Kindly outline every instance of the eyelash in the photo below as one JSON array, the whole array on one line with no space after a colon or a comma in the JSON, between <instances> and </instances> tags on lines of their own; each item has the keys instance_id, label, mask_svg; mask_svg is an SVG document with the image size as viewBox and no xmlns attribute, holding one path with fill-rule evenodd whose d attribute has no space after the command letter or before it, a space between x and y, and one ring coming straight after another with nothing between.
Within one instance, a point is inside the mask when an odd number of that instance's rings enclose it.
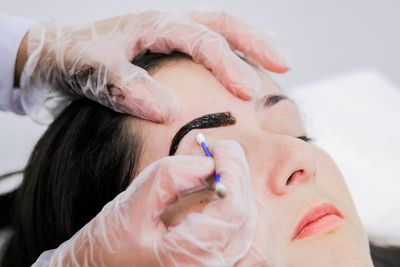
<instances>
[{"instance_id":1,"label":"eyelash","mask_svg":"<svg viewBox=\"0 0 400 267\"><path fill-rule=\"evenodd\" d=\"M314 139L307 137L309 136L297 136L299 137L295 137L306 142L312 142L313 140Z\"/></svg>"}]
</instances>

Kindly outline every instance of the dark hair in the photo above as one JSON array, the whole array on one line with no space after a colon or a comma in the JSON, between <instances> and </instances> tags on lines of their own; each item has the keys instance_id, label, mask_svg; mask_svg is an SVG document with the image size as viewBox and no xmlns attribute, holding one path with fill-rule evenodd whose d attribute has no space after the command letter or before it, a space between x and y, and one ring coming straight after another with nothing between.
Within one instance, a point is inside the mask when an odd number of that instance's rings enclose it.
<instances>
[{"instance_id":1,"label":"dark hair","mask_svg":"<svg viewBox=\"0 0 400 267\"><path fill-rule=\"evenodd\" d=\"M3 250L2 266L30 266L43 251L55 248L68 239L94 217L101 210L103 206L128 186L131 180L136 174L142 147L142 141L139 123L135 123L135 119L130 116L115 112L87 99L82 99L74 102L65 109L62 113L49 127L35 146L24 172L24 179L17 191L11 192L0 197L0 206L2 210L2 220L0 220L0 227L11 226L14 232ZM399 249L389 249L381 248L371 245L371 254L376 266L399 266ZM135 59L134 64L148 70L153 69L167 59L187 58L188 56L175 52L167 56L163 54L147 53Z\"/></svg>"},{"instance_id":2,"label":"dark hair","mask_svg":"<svg viewBox=\"0 0 400 267\"><path fill-rule=\"evenodd\" d=\"M396 267L400 266L400 247L392 246L378 246L370 242L370 252L374 266L377 267Z\"/></svg>"},{"instance_id":3,"label":"dark hair","mask_svg":"<svg viewBox=\"0 0 400 267\"><path fill-rule=\"evenodd\" d=\"M99 104L87 99L81 99L73 102L59 115L42 136L34 148L23 174L23 182L17 190L1 196L0 205L3 214L7 214L0 222L0 227L12 226L13 234L3 249L2 266L30 266L43 251L55 248L68 239L94 217L101 210L104 205L125 189L136 174L142 147L142 140L138 120L131 116L115 112ZM169 55L152 53L148 52L136 58L132 63L148 70L153 70L164 61L189 57L176 51Z\"/></svg>"},{"instance_id":4,"label":"dark hair","mask_svg":"<svg viewBox=\"0 0 400 267\"><path fill-rule=\"evenodd\" d=\"M2 260L3 266L30 266L43 251L57 247L64 241L68 239L96 215L104 205L127 187L135 172L141 149L141 142L140 131L134 124L129 116L114 112L90 100L83 99L74 102L53 122L35 146L24 172L24 179L18 190L14 210L15 214L14 233L8 243Z\"/></svg>"}]
</instances>

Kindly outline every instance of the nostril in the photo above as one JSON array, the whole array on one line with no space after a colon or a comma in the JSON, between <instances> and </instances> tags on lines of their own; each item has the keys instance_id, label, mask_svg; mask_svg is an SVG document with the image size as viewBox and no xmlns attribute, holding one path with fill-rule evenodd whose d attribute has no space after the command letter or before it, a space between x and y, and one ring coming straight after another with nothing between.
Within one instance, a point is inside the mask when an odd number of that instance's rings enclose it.
<instances>
[{"instance_id":1,"label":"nostril","mask_svg":"<svg viewBox=\"0 0 400 267\"><path fill-rule=\"evenodd\" d=\"M293 174L288 178L287 182L286 180L286 185L289 185L292 180Z\"/></svg>"},{"instance_id":2,"label":"nostril","mask_svg":"<svg viewBox=\"0 0 400 267\"><path fill-rule=\"evenodd\" d=\"M303 174L304 170L298 170L294 172L290 175L290 176L286 182L286 186L287 186L291 183L297 178L295 177L301 176Z\"/></svg>"}]
</instances>

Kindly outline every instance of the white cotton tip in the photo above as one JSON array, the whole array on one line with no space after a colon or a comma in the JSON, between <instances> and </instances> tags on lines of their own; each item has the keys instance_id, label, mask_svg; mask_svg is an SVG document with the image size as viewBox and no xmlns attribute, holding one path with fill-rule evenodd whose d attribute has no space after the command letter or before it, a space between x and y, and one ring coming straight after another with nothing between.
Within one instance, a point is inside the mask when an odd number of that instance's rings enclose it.
<instances>
[{"instance_id":1,"label":"white cotton tip","mask_svg":"<svg viewBox=\"0 0 400 267\"><path fill-rule=\"evenodd\" d=\"M198 133L196 136L196 141L201 145L202 142L206 143L205 142L205 138L203 134L202 133Z\"/></svg>"},{"instance_id":2,"label":"white cotton tip","mask_svg":"<svg viewBox=\"0 0 400 267\"><path fill-rule=\"evenodd\" d=\"M215 186L215 190L218 195L218 196L222 198L226 196L227 190L225 186L220 182L217 182Z\"/></svg>"}]
</instances>

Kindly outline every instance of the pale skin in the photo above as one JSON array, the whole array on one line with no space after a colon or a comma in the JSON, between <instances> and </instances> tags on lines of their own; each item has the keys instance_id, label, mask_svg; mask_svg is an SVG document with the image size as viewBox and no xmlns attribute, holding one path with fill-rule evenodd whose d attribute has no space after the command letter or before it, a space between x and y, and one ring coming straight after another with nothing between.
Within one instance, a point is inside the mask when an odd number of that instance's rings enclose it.
<instances>
[{"instance_id":1,"label":"pale skin","mask_svg":"<svg viewBox=\"0 0 400 267\"><path fill-rule=\"evenodd\" d=\"M196 118L207 114L230 111L236 119L236 124L224 127L198 130L192 130L181 140L176 155L205 155L195 140L195 135L201 131L206 137L208 145L219 139L232 139L238 141L246 155L250 170L250 176L258 211L258 219L256 233L250 251L236 266L249 266L254 263L260 266L372 266L371 258L369 254L368 241L350 194L339 170L328 154L314 145L296 138L306 134L296 107L290 100L282 100L270 107L257 106L258 97L250 101L245 101L231 95L214 77L211 72L202 66L186 59L168 61L151 72L153 78L170 87L176 93L180 106L179 116L173 121L167 124L159 124L142 120L145 144L141 160L140 171L157 159L167 156L173 135L186 123ZM343 221L331 230L327 231L298 240L292 240L293 231L305 212L310 208L327 202L332 203L343 215ZM190 212L200 212L208 195L214 193L206 190L190 197L180 200L175 209L161 217L167 226L177 225ZM264 72L258 71L263 85L259 97L270 94L283 94L280 88L273 83Z\"/></svg>"}]
</instances>

